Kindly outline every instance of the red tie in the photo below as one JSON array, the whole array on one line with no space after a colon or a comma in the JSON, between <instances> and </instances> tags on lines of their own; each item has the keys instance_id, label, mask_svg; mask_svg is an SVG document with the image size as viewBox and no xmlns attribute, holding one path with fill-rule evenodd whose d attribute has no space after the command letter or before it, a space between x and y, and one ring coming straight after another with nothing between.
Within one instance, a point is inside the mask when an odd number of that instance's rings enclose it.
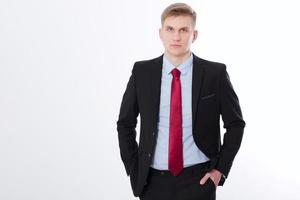
<instances>
[{"instance_id":1,"label":"red tie","mask_svg":"<svg viewBox=\"0 0 300 200\"><path fill-rule=\"evenodd\" d=\"M175 176L177 176L183 168L183 163L182 140L182 124L181 91L180 76L180 72L178 69L174 68L171 72L173 76L171 88L170 112L170 116L169 137L169 148L168 163L169 171Z\"/></svg>"}]
</instances>

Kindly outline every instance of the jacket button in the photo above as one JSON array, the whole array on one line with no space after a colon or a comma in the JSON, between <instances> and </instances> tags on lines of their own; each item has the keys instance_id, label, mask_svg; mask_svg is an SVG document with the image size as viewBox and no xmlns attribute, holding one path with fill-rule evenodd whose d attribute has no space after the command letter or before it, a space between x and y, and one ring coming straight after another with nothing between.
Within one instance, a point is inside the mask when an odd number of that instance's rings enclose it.
<instances>
[{"instance_id":1,"label":"jacket button","mask_svg":"<svg viewBox=\"0 0 300 200\"><path fill-rule=\"evenodd\" d=\"M153 132L153 137L155 134L155 132Z\"/></svg>"},{"instance_id":2,"label":"jacket button","mask_svg":"<svg viewBox=\"0 0 300 200\"><path fill-rule=\"evenodd\" d=\"M148 155L149 159L151 157L151 153L149 153Z\"/></svg>"}]
</instances>

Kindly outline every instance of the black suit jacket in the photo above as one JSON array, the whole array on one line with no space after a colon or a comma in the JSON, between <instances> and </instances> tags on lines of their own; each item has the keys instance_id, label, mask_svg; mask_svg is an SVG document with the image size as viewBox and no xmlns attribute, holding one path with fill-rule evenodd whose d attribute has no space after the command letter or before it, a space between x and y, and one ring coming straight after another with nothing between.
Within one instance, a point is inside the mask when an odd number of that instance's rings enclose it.
<instances>
[{"instance_id":1,"label":"black suit jacket","mask_svg":"<svg viewBox=\"0 0 300 200\"><path fill-rule=\"evenodd\" d=\"M213 62L202 59L193 54L192 95L192 113L193 137L196 145L211 161L211 169L215 168L221 172L227 177L233 162L234 158L239 150L242 139L245 124L239 104L238 98L231 84L225 65L221 63ZM133 192L135 196L139 196L147 183L146 181L156 142L160 97L163 55L154 59L136 62L133 67L131 76L127 84L126 90L123 96L117 123L117 127L121 159L124 163L127 175L130 175L130 179ZM220 117L221 115L226 130L222 144L220 134ZM140 113L140 131L139 144L136 140L136 130L137 118ZM223 176L219 184L224 185L225 178Z\"/></svg>"}]
</instances>

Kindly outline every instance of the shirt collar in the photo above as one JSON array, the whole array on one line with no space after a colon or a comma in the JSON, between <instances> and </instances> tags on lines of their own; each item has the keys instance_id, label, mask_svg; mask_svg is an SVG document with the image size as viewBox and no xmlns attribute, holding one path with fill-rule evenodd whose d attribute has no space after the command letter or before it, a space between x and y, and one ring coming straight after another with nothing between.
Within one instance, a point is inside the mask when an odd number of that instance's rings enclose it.
<instances>
[{"instance_id":1,"label":"shirt collar","mask_svg":"<svg viewBox=\"0 0 300 200\"><path fill-rule=\"evenodd\" d=\"M183 75L187 73L191 67L193 62L193 54L191 53L190 57L187 59L181 64L179 64L179 66L177 68ZM177 67L171 63L166 57L164 53L163 60L163 72L169 74L170 74L173 69Z\"/></svg>"}]
</instances>

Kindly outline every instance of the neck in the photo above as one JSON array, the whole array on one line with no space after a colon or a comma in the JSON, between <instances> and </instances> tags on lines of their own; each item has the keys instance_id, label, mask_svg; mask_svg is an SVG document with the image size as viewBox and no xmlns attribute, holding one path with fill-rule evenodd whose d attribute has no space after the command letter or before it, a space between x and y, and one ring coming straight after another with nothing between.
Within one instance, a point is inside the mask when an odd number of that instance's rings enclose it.
<instances>
[{"instance_id":1,"label":"neck","mask_svg":"<svg viewBox=\"0 0 300 200\"><path fill-rule=\"evenodd\" d=\"M188 51L188 52L184 54L179 56L175 56L170 54L165 51L165 55L168 60L175 66L177 67L190 57L191 53L191 51Z\"/></svg>"}]
</instances>

